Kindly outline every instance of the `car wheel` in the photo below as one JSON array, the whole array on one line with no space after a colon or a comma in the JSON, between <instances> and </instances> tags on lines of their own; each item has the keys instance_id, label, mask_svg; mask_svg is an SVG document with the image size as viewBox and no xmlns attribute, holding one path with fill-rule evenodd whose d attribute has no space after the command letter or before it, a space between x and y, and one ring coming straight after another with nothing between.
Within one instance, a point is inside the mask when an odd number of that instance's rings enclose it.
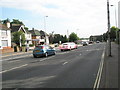
<instances>
[{"instance_id":1,"label":"car wheel","mask_svg":"<svg viewBox=\"0 0 120 90\"><path fill-rule=\"evenodd\" d=\"M35 55L32 56L35 58L37 58L37 56Z\"/></svg>"},{"instance_id":2,"label":"car wheel","mask_svg":"<svg viewBox=\"0 0 120 90\"><path fill-rule=\"evenodd\" d=\"M48 55L48 53L45 53L45 57L49 56Z\"/></svg>"},{"instance_id":3,"label":"car wheel","mask_svg":"<svg viewBox=\"0 0 120 90\"><path fill-rule=\"evenodd\" d=\"M63 51L65 50L60 50Z\"/></svg>"},{"instance_id":4,"label":"car wheel","mask_svg":"<svg viewBox=\"0 0 120 90\"><path fill-rule=\"evenodd\" d=\"M53 55L56 55L56 53L55 51Z\"/></svg>"}]
</instances>

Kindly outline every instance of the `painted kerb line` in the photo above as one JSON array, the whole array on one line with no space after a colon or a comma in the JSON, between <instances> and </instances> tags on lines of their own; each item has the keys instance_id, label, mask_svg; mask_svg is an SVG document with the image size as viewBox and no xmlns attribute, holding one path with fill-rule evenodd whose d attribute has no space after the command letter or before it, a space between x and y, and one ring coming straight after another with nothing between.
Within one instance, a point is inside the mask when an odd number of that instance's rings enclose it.
<instances>
[{"instance_id":1,"label":"painted kerb line","mask_svg":"<svg viewBox=\"0 0 120 90\"><path fill-rule=\"evenodd\" d=\"M101 78L103 67L104 62L105 50L105 46L104 48L104 52L103 50L101 61L99 67L98 74L97 72L97 77L94 84L93 90L97 90L99 87Z\"/></svg>"}]
</instances>

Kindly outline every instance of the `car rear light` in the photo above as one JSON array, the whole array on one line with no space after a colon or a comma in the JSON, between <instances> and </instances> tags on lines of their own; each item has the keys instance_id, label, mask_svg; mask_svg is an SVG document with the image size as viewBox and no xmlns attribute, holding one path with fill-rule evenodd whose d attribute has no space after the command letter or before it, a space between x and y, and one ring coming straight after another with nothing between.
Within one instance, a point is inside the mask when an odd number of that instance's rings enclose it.
<instances>
[{"instance_id":1,"label":"car rear light","mask_svg":"<svg viewBox=\"0 0 120 90\"><path fill-rule=\"evenodd\" d=\"M44 49L44 46L42 46L42 49Z\"/></svg>"},{"instance_id":2,"label":"car rear light","mask_svg":"<svg viewBox=\"0 0 120 90\"><path fill-rule=\"evenodd\" d=\"M59 46L60 49L62 46Z\"/></svg>"}]
</instances>

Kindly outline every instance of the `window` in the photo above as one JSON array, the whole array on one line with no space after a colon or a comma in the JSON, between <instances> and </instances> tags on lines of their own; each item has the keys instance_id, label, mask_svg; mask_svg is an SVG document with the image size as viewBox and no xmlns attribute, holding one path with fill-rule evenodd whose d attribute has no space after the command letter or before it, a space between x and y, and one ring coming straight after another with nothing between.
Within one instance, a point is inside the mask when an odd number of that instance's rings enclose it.
<instances>
[{"instance_id":1,"label":"window","mask_svg":"<svg viewBox=\"0 0 120 90\"><path fill-rule=\"evenodd\" d=\"M2 40L2 47L7 47L8 45L8 41L6 40Z\"/></svg>"},{"instance_id":2,"label":"window","mask_svg":"<svg viewBox=\"0 0 120 90\"><path fill-rule=\"evenodd\" d=\"M7 36L7 30L2 30L1 36L2 35L3 36Z\"/></svg>"}]
</instances>

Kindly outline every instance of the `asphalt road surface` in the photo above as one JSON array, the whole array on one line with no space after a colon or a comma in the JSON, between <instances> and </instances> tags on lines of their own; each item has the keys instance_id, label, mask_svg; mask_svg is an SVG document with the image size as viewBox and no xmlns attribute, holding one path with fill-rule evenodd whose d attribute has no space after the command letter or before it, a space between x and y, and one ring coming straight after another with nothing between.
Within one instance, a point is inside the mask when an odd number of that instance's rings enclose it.
<instances>
[{"instance_id":1,"label":"asphalt road surface","mask_svg":"<svg viewBox=\"0 0 120 90\"><path fill-rule=\"evenodd\" d=\"M45 57L37 58L33 58L32 54L31 53L22 57L20 56L15 56L18 58L12 57L6 59L5 61L3 57L2 66L2 70L0 73L1 75L2 73L2 87L5 88L93 88L97 75L102 55L104 49L105 43L97 43L95 44L86 46L82 46L77 49L76 49L69 51L65 51L63 52L59 51L55 54L57 55L50 56L46 58Z\"/></svg>"}]
</instances>

